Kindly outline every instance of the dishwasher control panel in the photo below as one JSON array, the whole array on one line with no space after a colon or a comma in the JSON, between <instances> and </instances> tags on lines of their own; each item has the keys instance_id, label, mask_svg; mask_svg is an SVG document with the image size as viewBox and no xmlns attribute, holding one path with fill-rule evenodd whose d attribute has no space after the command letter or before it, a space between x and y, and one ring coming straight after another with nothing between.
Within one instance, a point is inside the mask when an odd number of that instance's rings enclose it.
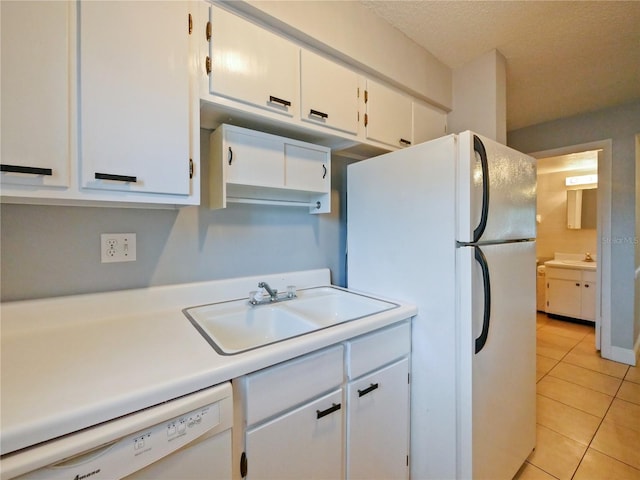
<instances>
[{"instance_id":1,"label":"dishwasher control panel","mask_svg":"<svg viewBox=\"0 0 640 480\"><path fill-rule=\"evenodd\" d=\"M88 480L114 479L128 476L168 456L178 450L201 438L207 438L230 429L232 424L232 400L230 395L224 398L170 418L166 418L158 423L130 434L70 456L65 457L61 455L62 460L14 478L25 480L34 480L38 479L57 480L79 479ZM147 416L156 420L153 410L161 407L166 411L172 402L134 414ZM94 430L111 428L109 423L122 422L126 417L93 428ZM55 440L49 448L55 447ZM80 440L82 433L78 434Z\"/></svg>"}]
</instances>

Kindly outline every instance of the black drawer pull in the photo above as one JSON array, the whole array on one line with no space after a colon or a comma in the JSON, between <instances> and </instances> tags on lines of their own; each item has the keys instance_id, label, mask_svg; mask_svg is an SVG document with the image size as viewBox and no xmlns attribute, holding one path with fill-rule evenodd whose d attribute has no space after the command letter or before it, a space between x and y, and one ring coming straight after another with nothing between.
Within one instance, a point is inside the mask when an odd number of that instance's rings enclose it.
<instances>
[{"instance_id":1,"label":"black drawer pull","mask_svg":"<svg viewBox=\"0 0 640 480\"><path fill-rule=\"evenodd\" d=\"M323 112L318 111L313 109L310 109L310 115L312 115L320 117L324 119L326 119L328 118L328 114Z\"/></svg>"},{"instance_id":2,"label":"black drawer pull","mask_svg":"<svg viewBox=\"0 0 640 480\"><path fill-rule=\"evenodd\" d=\"M270 96L269 98L269 102L272 103L277 103L282 104L282 105L287 107L291 106L291 102L287 100L281 99L277 97L273 96Z\"/></svg>"},{"instance_id":3,"label":"black drawer pull","mask_svg":"<svg viewBox=\"0 0 640 480\"><path fill-rule=\"evenodd\" d=\"M337 404L333 403L332 406L327 409L322 411L320 410L316 410L317 414L317 419L319 419L341 409L341 404Z\"/></svg>"},{"instance_id":4,"label":"black drawer pull","mask_svg":"<svg viewBox=\"0 0 640 480\"><path fill-rule=\"evenodd\" d=\"M323 174L322 178L325 179L327 174L327 169L325 165L324 164L322 165L323 169Z\"/></svg>"},{"instance_id":5,"label":"black drawer pull","mask_svg":"<svg viewBox=\"0 0 640 480\"><path fill-rule=\"evenodd\" d=\"M370 386L362 390L358 389L358 393L359 397L361 397L379 388L379 384L377 383L373 384L370 384Z\"/></svg>"},{"instance_id":6,"label":"black drawer pull","mask_svg":"<svg viewBox=\"0 0 640 480\"><path fill-rule=\"evenodd\" d=\"M407 145L411 145L412 142L403 138L400 138L399 142L402 144Z\"/></svg>"},{"instance_id":7,"label":"black drawer pull","mask_svg":"<svg viewBox=\"0 0 640 480\"><path fill-rule=\"evenodd\" d=\"M584 284L585 288L589 288L589 284L585 284L585 286Z\"/></svg>"},{"instance_id":8,"label":"black drawer pull","mask_svg":"<svg viewBox=\"0 0 640 480\"><path fill-rule=\"evenodd\" d=\"M102 180L110 180L115 181L126 182L137 183L137 177L135 176L118 175L112 174L99 173L95 172L95 179Z\"/></svg>"},{"instance_id":9,"label":"black drawer pull","mask_svg":"<svg viewBox=\"0 0 640 480\"><path fill-rule=\"evenodd\" d=\"M28 174L41 175L52 176L54 171L50 168L44 168L23 166L3 164L0 164L0 171L4 172L19 173L24 173Z\"/></svg>"},{"instance_id":10,"label":"black drawer pull","mask_svg":"<svg viewBox=\"0 0 640 480\"><path fill-rule=\"evenodd\" d=\"M575 284L578 288L580 285L580 283L575 283Z\"/></svg>"}]
</instances>

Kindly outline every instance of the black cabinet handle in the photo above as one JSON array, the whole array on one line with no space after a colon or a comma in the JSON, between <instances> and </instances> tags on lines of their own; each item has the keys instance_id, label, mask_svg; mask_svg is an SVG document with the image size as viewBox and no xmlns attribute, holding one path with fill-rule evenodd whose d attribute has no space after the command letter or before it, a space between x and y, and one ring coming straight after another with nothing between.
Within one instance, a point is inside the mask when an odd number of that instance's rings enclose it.
<instances>
[{"instance_id":1,"label":"black cabinet handle","mask_svg":"<svg viewBox=\"0 0 640 480\"><path fill-rule=\"evenodd\" d=\"M320 410L316 410L317 414L317 419L319 419L341 409L341 404L337 404L333 403L332 406L327 409L322 411Z\"/></svg>"},{"instance_id":2,"label":"black cabinet handle","mask_svg":"<svg viewBox=\"0 0 640 480\"><path fill-rule=\"evenodd\" d=\"M399 142L402 144L407 145L411 145L411 141L407 140L403 138L400 138Z\"/></svg>"},{"instance_id":3,"label":"black cabinet handle","mask_svg":"<svg viewBox=\"0 0 640 480\"><path fill-rule=\"evenodd\" d=\"M585 286L584 284L585 288L589 288L589 284L585 284Z\"/></svg>"},{"instance_id":4,"label":"black cabinet handle","mask_svg":"<svg viewBox=\"0 0 640 480\"><path fill-rule=\"evenodd\" d=\"M323 174L322 178L325 179L327 174L327 169L325 165L324 164L322 165L323 169Z\"/></svg>"},{"instance_id":5,"label":"black cabinet handle","mask_svg":"<svg viewBox=\"0 0 640 480\"><path fill-rule=\"evenodd\" d=\"M373 384L370 384L370 386L362 390L358 389L358 396L361 397L379 388L379 384L377 383Z\"/></svg>"},{"instance_id":6,"label":"black cabinet handle","mask_svg":"<svg viewBox=\"0 0 640 480\"><path fill-rule=\"evenodd\" d=\"M231 146L229 146L228 149L228 164L231 165L233 160L233 152Z\"/></svg>"},{"instance_id":7,"label":"black cabinet handle","mask_svg":"<svg viewBox=\"0 0 640 480\"><path fill-rule=\"evenodd\" d=\"M574 284L578 287L580 286L580 283L578 283Z\"/></svg>"},{"instance_id":8,"label":"black cabinet handle","mask_svg":"<svg viewBox=\"0 0 640 480\"><path fill-rule=\"evenodd\" d=\"M287 100L281 99L277 97L273 96L270 96L269 98L269 102L272 103L277 103L282 104L282 105L287 107L291 106L291 102Z\"/></svg>"},{"instance_id":9,"label":"black cabinet handle","mask_svg":"<svg viewBox=\"0 0 640 480\"><path fill-rule=\"evenodd\" d=\"M0 164L0 171L5 172L30 174L52 176L54 171L50 168L33 167L14 165L4 164Z\"/></svg>"},{"instance_id":10,"label":"black cabinet handle","mask_svg":"<svg viewBox=\"0 0 640 480\"><path fill-rule=\"evenodd\" d=\"M118 175L112 174L101 173L95 172L95 179L102 180L107 180L124 182L137 183L137 177L135 176Z\"/></svg>"},{"instance_id":11,"label":"black cabinet handle","mask_svg":"<svg viewBox=\"0 0 640 480\"><path fill-rule=\"evenodd\" d=\"M320 117L324 119L326 119L328 118L328 114L323 112L312 109L310 109L310 115L312 115Z\"/></svg>"}]
</instances>

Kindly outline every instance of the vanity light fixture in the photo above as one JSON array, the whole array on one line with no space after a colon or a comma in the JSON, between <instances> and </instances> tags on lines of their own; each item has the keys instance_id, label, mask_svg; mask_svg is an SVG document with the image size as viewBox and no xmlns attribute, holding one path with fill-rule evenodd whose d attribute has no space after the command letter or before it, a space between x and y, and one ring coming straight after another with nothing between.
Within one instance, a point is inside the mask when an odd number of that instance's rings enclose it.
<instances>
[{"instance_id":1,"label":"vanity light fixture","mask_svg":"<svg viewBox=\"0 0 640 480\"><path fill-rule=\"evenodd\" d=\"M566 186L573 186L591 184L597 184L598 178L598 174L589 174L591 175L574 176L566 178Z\"/></svg>"}]
</instances>

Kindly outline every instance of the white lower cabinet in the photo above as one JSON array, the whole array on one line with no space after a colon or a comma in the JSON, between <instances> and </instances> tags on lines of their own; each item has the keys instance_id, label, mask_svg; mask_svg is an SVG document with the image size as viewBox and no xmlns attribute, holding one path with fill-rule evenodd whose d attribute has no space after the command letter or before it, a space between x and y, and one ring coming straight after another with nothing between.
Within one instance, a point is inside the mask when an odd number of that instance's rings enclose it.
<instances>
[{"instance_id":1,"label":"white lower cabinet","mask_svg":"<svg viewBox=\"0 0 640 480\"><path fill-rule=\"evenodd\" d=\"M342 478L343 430L342 389L332 392L247 431L246 440L246 455L249 460L247 479L337 479Z\"/></svg>"},{"instance_id":2,"label":"white lower cabinet","mask_svg":"<svg viewBox=\"0 0 640 480\"><path fill-rule=\"evenodd\" d=\"M347 448L348 455L347 478L352 479L373 480L408 479L409 423L409 387L408 383L409 361L407 357L393 364L375 371L355 381L349 383L347 389L347 429L348 433Z\"/></svg>"},{"instance_id":3,"label":"white lower cabinet","mask_svg":"<svg viewBox=\"0 0 640 480\"><path fill-rule=\"evenodd\" d=\"M234 479L361 479L376 480L407 479L409 474L408 460L409 446L409 388L410 324L408 320L353 339L265 369L234 380L235 418L234 437Z\"/></svg>"}]
</instances>

